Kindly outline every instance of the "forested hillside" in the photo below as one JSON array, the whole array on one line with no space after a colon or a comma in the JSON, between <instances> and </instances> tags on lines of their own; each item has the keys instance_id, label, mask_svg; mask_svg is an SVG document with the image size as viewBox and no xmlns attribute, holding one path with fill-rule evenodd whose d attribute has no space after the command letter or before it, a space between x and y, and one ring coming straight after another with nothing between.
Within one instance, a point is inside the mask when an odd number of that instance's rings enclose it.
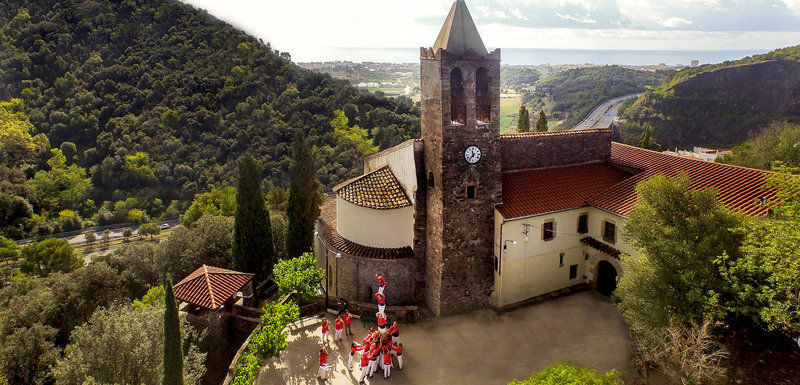
<instances>
[{"instance_id":1,"label":"forested hillside","mask_svg":"<svg viewBox=\"0 0 800 385\"><path fill-rule=\"evenodd\" d=\"M527 97L526 101L534 111L544 108L555 120L564 120L560 128L565 129L571 128L582 120L599 104L610 99L628 94L644 92L646 86L655 86L673 73L673 71L642 71L624 68L619 66L603 66L599 67L579 68L557 73L538 82L534 93Z\"/></svg>"},{"instance_id":2,"label":"forested hillside","mask_svg":"<svg viewBox=\"0 0 800 385\"><path fill-rule=\"evenodd\" d=\"M77 227L91 217L93 222L126 221L177 214L199 192L231 184L239 155L250 154L263 163L265 179L277 186L287 186L289 164L288 150L297 130L308 136L320 166L318 177L327 188L359 173L363 155L419 135L419 111L408 98L389 99L360 91L343 81L299 68L290 61L290 54L271 50L270 45L237 30L203 12L173 0L62 0L9 0L0 7L0 115L0 137L13 139L19 145L3 147L0 169L0 233L18 237ZM336 113L343 110L346 123Z\"/></svg>"},{"instance_id":3,"label":"forested hillside","mask_svg":"<svg viewBox=\"0 0 800 385\"><path fill-rule=\"evenodd\" d=\"M629 122L621 127L621 140L636 144L646 125L653 127L651 134L656 141L667 147L682 146L712 146L727 147L739 144L774 121L788 120L792 121L800 118L800 106L797 102L800 98L800 45L776 50L769 53L732 61L682 70L655 88L643 94L625 113L623 118Z\"/></svg>"}]
</instances>

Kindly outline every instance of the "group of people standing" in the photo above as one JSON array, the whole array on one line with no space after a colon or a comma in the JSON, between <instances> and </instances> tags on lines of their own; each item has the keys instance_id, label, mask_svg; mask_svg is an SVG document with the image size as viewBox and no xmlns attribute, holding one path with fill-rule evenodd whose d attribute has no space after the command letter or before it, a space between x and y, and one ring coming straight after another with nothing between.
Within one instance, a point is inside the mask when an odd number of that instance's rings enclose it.
<instances>
[{"instance_id":1,"label":"group of people standing","mask_svg":"<svg viewBox=\"0 0 800 385\"><path fill-rule=\"evenodd\" d=\"M348 370L352 370L352 362L356 354L360 352L361 372L359 383L363 384L366 377L372 377L379 367L384 371L384 378L389 378L393 367L393 357L397 357L398 369L402 371L403 363L403 345L400 340L398 323L394 322L387 328L387 317L385 312L386 298L384 293L387 283L381 275L375 274L378 282L378 291L375 295L378 302L378 311L376 315L378 329L371 327L361 343L352 342L348 362ZM334 341L340 340L342 332L350 336L354 335L350 329L352 318L346 308L342 315L338 316L335 322L335 332ZM328 367L327 362L327 352L324 347L320 351L320 365L317 378L325 379ZM329 329L329 322L323 318L322 325L322 333L323 343L327 343L327 337Z\"/></svg>"}]
</instances>

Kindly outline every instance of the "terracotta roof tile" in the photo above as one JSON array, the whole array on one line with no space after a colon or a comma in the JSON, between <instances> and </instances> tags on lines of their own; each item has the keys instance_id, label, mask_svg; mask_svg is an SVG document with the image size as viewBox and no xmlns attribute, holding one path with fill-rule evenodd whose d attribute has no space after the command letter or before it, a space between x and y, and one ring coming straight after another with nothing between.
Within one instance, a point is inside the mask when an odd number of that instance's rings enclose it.
<instances>
[{"instance_id":1,"label":"terracotta roof tile","mask_svg":"<svg viewBox=\"0 0 800 385\"><path fill-rule=\"evenodd\" d=\"M210 266L204 265L173 286L174 292L177 299L208 309L215 310L220 308L222 304L248 283L254 276L254 274L244 273Z\"/></svg>"},{"instance_id":2,"label":"terracotta roof tile","mask_svg":"<svg viewBox=\"0 0 800 385\"><path fill-rule=\"evenodd\" d=\"M685 171L691 180L691 187L695 189L714 187L718 190L718 200L730 209L740 211L750 216L765 215L769 209L761 204L762 200L775 198L775 190L765 188L765 178L767 171L717 163L665 154L619 143L613 143L610 163L639 170L638 174L610 188L601 194L594 195L588 202L592 206L623 216L627 215L636 203L637 195L635 189L636 184L658 174L674 177Z\"/></svg>"},{"instance_id":3,"label":"terracotta roof tile","mask_svg":"<svg viewBox=\"0 0 800 385\"><path fill-rule=\"evenodd\" d=\"M333 199L328 199L320 208L321 213L320 218L325 228L324 235L327 245L331 248L346 254L364 258L379 259L393 259L410 258L414 257L413 249L407 246L400 248L381 248L362 245L348 240L340 235L336 230L336 201Z\"/></svg>"},{"instance_id":4,"label":"terracotta roof tile","mask_svg":"<svg viewBox=\"0 0 800 385\"><path fill-rule=\"evenodd\" d=\"M593 163L565 166L543 168L502 173L503 191L503 204L497 208L504 218L508 219L559 211L585 206L587 201L593 194L597 194L630 177L630 173L606 163L599 162Z\"/></svg>"},{"instance_id":5,"label":"terracotta roof tile","mask_svg":"<svg viewBox=\"0 0 800 385\"><path fill-rule=\"evenodd\" d=\"M600 132L605 132L610 133L613 131L611 129L603 128L592 128L594 129L574 130L551 131L547 132L535 132L513 133L501 134L499 138L504 140L513 139L519 139L532 137L551 136L571 136L587 134L592 134Z\"/></svg>"},{"instance_id":6,"label":"terracotta roof tile","mask_svg":"<svg viewBox=\"0 0 800 385\"><path fill-rule=\"evenodd\" d=\"M393 209L410 206L411 203L402 187L387 165L386 166L372 172L347 181L335 187L334 192L344 200L359 206L380 210Z\"/></svg>"}]
</instances>

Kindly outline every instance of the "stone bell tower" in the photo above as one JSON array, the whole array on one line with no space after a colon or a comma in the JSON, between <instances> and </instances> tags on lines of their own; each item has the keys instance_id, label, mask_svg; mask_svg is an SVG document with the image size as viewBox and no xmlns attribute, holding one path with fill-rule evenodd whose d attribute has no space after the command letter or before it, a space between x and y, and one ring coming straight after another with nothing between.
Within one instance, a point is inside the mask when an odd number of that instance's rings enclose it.
<instances>
[{"instance_id":1,"label":"stone bell tower","mask_svg":"<svg viewBox=\"0 0 800 385\"><path fill-rule=\"evenodd\" d=\"M422 101L421 120L424 145L425 173L427 177L427 239L425 269L425 301L437 316L451 314L486 306L493 286L494 205L502 202L502 193L499 133L500 49L488 53L464 1L457 0L453 5L432 48L421 48L420 82Z\"/></svg>"}]
</instances>

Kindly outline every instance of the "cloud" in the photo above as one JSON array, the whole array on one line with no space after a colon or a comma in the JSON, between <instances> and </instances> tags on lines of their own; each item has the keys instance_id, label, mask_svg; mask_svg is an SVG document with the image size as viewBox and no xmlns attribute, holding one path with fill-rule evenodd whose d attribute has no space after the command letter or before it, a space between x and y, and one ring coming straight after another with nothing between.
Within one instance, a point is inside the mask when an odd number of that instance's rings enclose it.
<instances>
[{"instance_id":1,"label":"cloud","mask_svg":"<svg viewBox=\"0 0 800 385\"><path fill-rule=\"evenodd\" d=\"M580 23L589 24L593 24L597 23L597 20L591 18L589 15L577 16L570 15L566 15L556 12L556 16L557 16L563 19L575 21Z\"/></svg>"},{"instance_id":2,"label":"cloud","mask_svg":"<svg viewBox=\"0 0 800 385\"><path fill-rule=\"evenodd\" d=\"M693 22L689 20L683 18L675 17L670 17L661 22L662 26L670 28L689 25L693 24Z\"/></svg>"}]
</instances>

